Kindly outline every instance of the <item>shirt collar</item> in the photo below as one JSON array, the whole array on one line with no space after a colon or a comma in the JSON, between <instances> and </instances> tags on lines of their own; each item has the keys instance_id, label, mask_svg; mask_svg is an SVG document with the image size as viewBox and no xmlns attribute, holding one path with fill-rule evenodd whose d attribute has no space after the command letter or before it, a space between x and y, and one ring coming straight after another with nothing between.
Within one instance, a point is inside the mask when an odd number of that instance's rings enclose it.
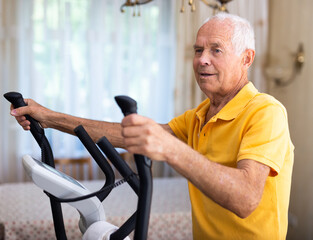
<instances>
[{"instance_id":1,"label":"shirt collar","mask_svg":"<svg viewBox=\"0 0 313 240\"><path fill-rule=\"evenodd\" d=\"M237 117L244 109L251 100L252 99L259 93L257 89L255 87L252 82L250 82L244 86L237 94L234 98L227 103L216 116L218 118L225 120L231 120Z\"/></svg>"},{"instance_id":2,"label":"shirt collar","mask_svg":"<svg viewBox=\"0 0 313 240\"><path fill-rule=\"evenodd\" d=\"M236 95L233 99L232 99L213 117L212 117L210 121L216 121L216 119L231 120L237 117L243 110L248 103L259 93L257 89L255 87L252 82L250 82L244 86ZM206 100L202 102L199 106L196 114L200 119L204 117L205 119L205 116L209 108L210 104L210 100L206 98Z\"/></svg>"}]
</instances>

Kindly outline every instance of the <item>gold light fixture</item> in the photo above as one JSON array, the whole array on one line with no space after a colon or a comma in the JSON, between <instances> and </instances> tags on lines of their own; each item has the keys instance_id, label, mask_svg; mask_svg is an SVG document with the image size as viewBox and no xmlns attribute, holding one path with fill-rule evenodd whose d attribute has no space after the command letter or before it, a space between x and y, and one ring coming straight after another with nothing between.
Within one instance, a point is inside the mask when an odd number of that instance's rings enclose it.
<instances>
[{"instance_id":1,"label":"gold light fixture","mask_svg":"<svg viewBox=\"0 0 313 240\"><path fill-rule=\"evenodd\" d=\"M305 61L305 57L304 48L302 43L300 43L296 52L292 54L293 58L293 64L291 68L287 67L275 66L270 66L266 67L265 72L265 73L269 79L273 81L276 85L281 87L286 86L293 82L298 74L300 74L300 73Z\"/></svg>"},{"instance_id":2,"label":"gold light fixture","mask_svg":"<svg viewBox=\"0 0 313 240\"><path fill-rule=\"evenodd\" d=\"M216 14L216 12L228 12L226 4L233 0L214 0L217 2L213 3L209 2L206 0L201 0L202 2L213 9L213 14ZM188 4L191 8L191 12L194 12L196 9L195 5L195 1L193 0L188 0ZM185 5L184 7L185 1L186 0L182 0L182 3L181 10L179 11L184 12L185 10Z\"/></svg>"},{"instance_id":3,"label":"gold light fixture","mask_svg":"<svg viewBox=\"0 0 313 240\"><path fill-rule=\"evenodd\" d=\"M130 0L126 0L126 1L120 8L121 12L123 13L125 12L124 8L127 7L133 7L138 10L137 15L138 16L140 16L140 5L148 3L152 1L153 0L133 0L135 1ZM133 13L133 16L136 16L135 10Z\"/></svg>"},{"instance_id":4,"label":"gold light fixture","mask_svg":"<svg viewBox=\"0 0 313 240\"><path fill-rule=\"evenodd\" d=\"M120 7L121 12L124 13L126 7L132 7L135 9L133 13L133 16L136 16L136 9L137 11L137 16L140 16L140 5L142 5L150 2L153 0L126 0L124 4ZM210 2L207 0L201 0L204 4L212 8L213 10L213 14L216 14L216 12L228 12L226 4L233 0L215 0L215 3L211 2ZM196 10L195 1L193 0L188 0L188 4L191 8L191 12L193 12ZM184 12L185 10L185 0L182 0L182 5L180 11L180 12ZM210 0L212 1L214 0Z\"/></svg>"},{"instance_id":5,"label":"gold light fixture","mask_svg":"<svg viewBox=\"0 0 313 240\"><path fill-rule=\"evenodd\" d=\"M193 0L189 0L188 3L189 6L191 6L191 12L194 12L196 8L195 9L195 4ZM180 11L180 12L184 13L182 12L185 12L185 5L184 7L185 0L182 0L182 5Z\"/></svg>"}]
</instances>

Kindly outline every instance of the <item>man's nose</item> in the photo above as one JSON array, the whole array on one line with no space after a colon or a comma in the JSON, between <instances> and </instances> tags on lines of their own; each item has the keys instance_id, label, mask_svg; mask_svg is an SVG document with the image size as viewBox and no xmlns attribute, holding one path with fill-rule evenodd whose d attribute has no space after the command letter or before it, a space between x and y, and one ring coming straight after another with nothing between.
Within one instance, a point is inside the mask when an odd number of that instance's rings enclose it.
<instances>
[{"instance_id":1,"label":"man's nose","mask_svg":"<svg viewBox=\"0 0 313 240\"><path fill-rule=\"evenodd\" d=\"M202 65L211 65L211 57L209 52L207 51L203 51L199 59L199 63Z\"/></svg>"}]
</instances>

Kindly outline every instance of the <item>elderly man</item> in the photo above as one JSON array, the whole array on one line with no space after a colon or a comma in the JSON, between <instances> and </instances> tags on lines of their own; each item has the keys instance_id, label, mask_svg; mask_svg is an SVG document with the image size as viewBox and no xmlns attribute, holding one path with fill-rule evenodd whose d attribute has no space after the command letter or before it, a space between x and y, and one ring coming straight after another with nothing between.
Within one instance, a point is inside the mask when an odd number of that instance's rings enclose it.
<instances>
[{"instance_id":1,"label":"elderly man","mask_svg":"<svg viewBox=\"0 0 313 240\"><path fill-rule=\"evenodd\" d=\"M228 14L219 14L206 21L199 29L194 47L195 52L193 66L198 85L207 97L197 108L188 111L166 124L161 125L148 118L135 114L125 117L121 124L84 119L52 111L31 100L26 100L28 106L12 110L11 113L27 131L31 127L23 115L28 114L37 119L45 129L49 127L73 134L73 130L77 125L82 124L95 141L105 135L114 146L126 148L129 152L146 155L152 159L166 162L189 181L189 189L192 208L193 230L194 239L282 239L286 237L288 221L288 211L293 161L293 145L290 139L286 110L277 100L267 94L259 93L248 79L248 70L254 59L254 33L249 23L240 17Z\"/></svg>"}]
</instances>

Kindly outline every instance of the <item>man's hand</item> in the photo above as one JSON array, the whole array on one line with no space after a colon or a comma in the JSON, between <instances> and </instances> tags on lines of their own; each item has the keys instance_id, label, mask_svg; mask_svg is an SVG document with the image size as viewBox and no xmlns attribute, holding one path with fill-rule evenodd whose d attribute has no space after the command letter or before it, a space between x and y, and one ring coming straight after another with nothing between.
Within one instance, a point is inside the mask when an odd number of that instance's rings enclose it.
<instances>
[{"instance_id":1,"label":"man's hand","mask_svg":"<svg viewBox=\"0 0 313 240\"><path fill-rule=\"evenodd\" d=\"M15 117L18 123L22 126L24 130L30 130L30 122L26 119L25 115L29 115L33 118L38 121L43 128L47 128L49 126L46 124L47 114L50 110L42 106L31 99L24 99L24 100L27 105L28 106L21 107L14 109L12 104L11 106L11 110L10 114Z\"/></svg>"},{"instance_id":2,"label":"man's hand","mask_svg":"<svg viewBox=\"0 0 313 240\"><path fill-rule=\"evenodd\" d=\"M240 217L244 218L250 215L258 205L262 196L265 182L270 171L269 167L253 160L246 159L239 162L237 168L228 167L211 161L182 142L172 135L170 131L163 126L156 123L152 120L136 114L131 114L123 119L122 124L122 134L126 149L130 152L145 155L154 160L164 160L178 172L185 177L194 185L208 197L223 207L233 212Z\"/></svg>"},{"instance_id":3,"label":"man's hand","mask_svg":"<svg viewBox=\"0 0 313 240\"><path fill-rule=\"evenodd\" d=\"M163 126L148 118L135 114L131 114L124 118L121 123L122 127L122 135L124 139L124 144L127 150L132 153L141 154L146 156L154 160L165 161L172 145L173 146L173 141L179 141L172 135L169 127Z\"/></svg>"}]
</instances>

